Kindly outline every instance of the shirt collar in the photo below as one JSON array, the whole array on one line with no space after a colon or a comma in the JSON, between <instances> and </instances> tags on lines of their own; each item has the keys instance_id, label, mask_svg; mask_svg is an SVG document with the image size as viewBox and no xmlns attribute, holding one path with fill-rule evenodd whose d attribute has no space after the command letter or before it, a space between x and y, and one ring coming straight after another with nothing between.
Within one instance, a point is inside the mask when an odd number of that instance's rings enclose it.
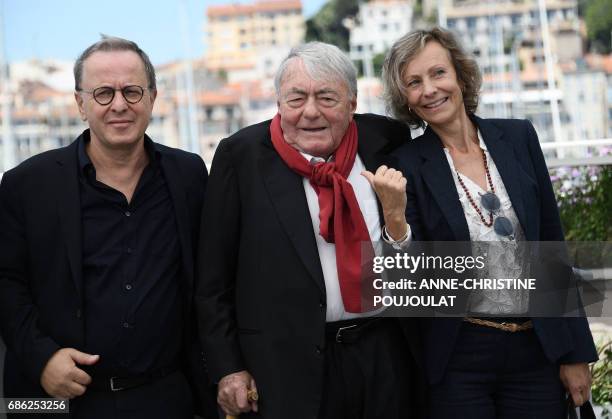
<instances>
[{"instance_id":1,"label":"shirt collar","mask_svg":"<svg viewBox=\"0 0 612 419\"><path fill-rule=\"evenodd\" d=\"M481 133L480 130L477 129L477 133L479 141L479 145L482 150L487 151L488 151L487 147L485 143Z\"/></svg>"},{"instance_id":2,"label":"shirt collar","mask_svg":"<svg viewBox=\"0 0 612 419\"><path fill-rule=\"evenodd\" d=\"M93 170L95 174L95 168L91 160L86 151L86 146L91 140L89 128L83 132L83 133L79 140L77 145L78 161L80 172L86 175ZM157 168L161 155L159 151L155 149L155 145L151 139L145 134L144 139L144 146L149 158L149 165L153 168Z\"/></svg>"},{"instance_id":3,"label":"shirt collar","mask_svg":"<svg viewBox=\"0 0 612 419\"><path fill-rule=\"evenodd\" d=\"M334 161L334 154L330 155L327 160L321 157L317 157L301 151L298 152L311 164L331 162Z\"/></svg>"}]
</instances>

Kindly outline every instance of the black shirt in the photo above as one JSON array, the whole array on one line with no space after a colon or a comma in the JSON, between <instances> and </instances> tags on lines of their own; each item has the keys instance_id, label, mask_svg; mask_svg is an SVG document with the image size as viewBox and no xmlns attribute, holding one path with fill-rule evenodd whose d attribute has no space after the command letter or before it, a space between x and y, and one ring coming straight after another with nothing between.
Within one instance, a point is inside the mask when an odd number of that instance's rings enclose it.
<instances>
[{"instance_id":1,"label":"black shirt","mask_svg":"<svg viewBox=\"0 0 612 419\"><path fill-rule=\"evenodd\" d=\"M122 193L96 180L96 170L86 152L86 144L90 139L87 132L78 145L79 178L83 236L83 277L85 328L85 349L87 353L101 355L97 365L87 369L94 374L128 376L153 371L176 364L182 337L182 304L180 288L181 256L176 220L171 198L160 164L161 155L155 151L153 142L146 136L144 146L150 160L140 178L130 203Z\"/></svg>"}]
</instances>

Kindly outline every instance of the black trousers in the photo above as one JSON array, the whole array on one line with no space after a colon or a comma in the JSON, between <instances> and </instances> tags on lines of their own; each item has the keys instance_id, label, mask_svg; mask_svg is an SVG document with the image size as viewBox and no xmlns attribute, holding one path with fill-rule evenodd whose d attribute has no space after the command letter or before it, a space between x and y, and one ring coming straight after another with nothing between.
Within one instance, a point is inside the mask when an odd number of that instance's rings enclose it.
<instances>
[{"instance_id":1,"label":"black trousers","mask_svg":"<svg viewBox=\"0 0 612 419\"><path fill-rule=\"evenodd\" d=\"M182 372L177 371L169 375L142 386L116 392L102 392L88 390L83 396L76 399L71 404L72 418L77 419L187 419L193 419L193 405L191 391Z\"/></svg>"},{"instance_id":2,"label":"black trousers","mask_svg":"<svg viewBox=\"0 0 612 419\"><path fill-rule=\"evenodd\" d=\"M70 414L20 414L8 415L8 419L193 419L194 415L191 391L183 372L177 371L169 375L142 386L115 392L105 392L88 389L83 396L70 400L69 405Z\"/></svg>"},{"instance_id":3,"label":"black trousers","mask_svg":"<svg viewBox=\"0 0 612 419\"><path fill-rule=\"evenodd\" d=\"M497 329L464 323L458 337L443 380L430 388L430 407L432 419L449 419L453 418L470 419L560 419L565 418L565 392L559 377L559 366L550 362L546 357L533 330L514 333L505 332Z\"/></svg>"},{"instance_id":4,"label":"black trousers","mask_svg":"<svg viewBox=\"0 0 612 419\"><path fill-rule=\"evenodd\" d=\"M325 351L325 375L323 387L323 398L319 419L396 419L421 418L414 412L413 393L414 364L411 353L404 336L395 319L380 319L370 328L364 331L354 343L338 343L329 338Z\"/></svg>"}]
</instances>

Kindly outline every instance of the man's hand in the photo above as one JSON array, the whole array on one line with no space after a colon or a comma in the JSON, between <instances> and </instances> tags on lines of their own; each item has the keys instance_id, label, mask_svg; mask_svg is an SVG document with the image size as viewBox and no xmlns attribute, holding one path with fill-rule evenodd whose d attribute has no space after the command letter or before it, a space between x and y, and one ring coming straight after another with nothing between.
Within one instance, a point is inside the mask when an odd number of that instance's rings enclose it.
<instances>
[{"instance_id":1,"label":"man's hand","mask_svg":"<svg viewBox=\"0 0 612 419\"><path fill-rule=\"evenodd\" d=\"M82 395L86 390L87 385L91 384L91 377L76 365L94 365L99 359L99 355L92 355L84 353L72 348L63 348L59 350L50 358L42 372L40 381L43 388L50 396L62 399L70 399Z\"/></svg>"},{"instance_id":2,"label":"man's hand","mask_svg":"<svg viewBox=\"0 0 612 419\"><path fill-rule=\"evenodd\" d=\"M590 399L591 376L589 367L587 363L577 363L575 364L562 364L560 367L560 378L566 390L571 396L574 402L575 406L580 406Z\"/></svg>"},{"instance_id":3,"label":"man's hand","mask_svg":"<svg viewBox=\"0 0 612 419\"><path fill-rule=\"evenodd\" d=\"M247 394L249 390L257 390L255 381L251 375L246 371L241 371L227 375L221 379L218 385L218 396L217 401L226 414L231 415L236 415L251 411L258 412L258 406L257 401L249 401Z\"/></svg>"},{"instance_id":4,"label":"man's hand","mask_svg":"<svg viewBox=\"0 0 612 419\"><path fill-rule=\"evenodd\" d=\"M386 228L388 233L393 239L397 240L405 236L407 232L407 225L405 217L405 213L407 201L406 194L406 181L401 172L383 165L377 169L375 174L366 170L361 173L369 182L381 203Z\"/></svg>"}]
</instances>

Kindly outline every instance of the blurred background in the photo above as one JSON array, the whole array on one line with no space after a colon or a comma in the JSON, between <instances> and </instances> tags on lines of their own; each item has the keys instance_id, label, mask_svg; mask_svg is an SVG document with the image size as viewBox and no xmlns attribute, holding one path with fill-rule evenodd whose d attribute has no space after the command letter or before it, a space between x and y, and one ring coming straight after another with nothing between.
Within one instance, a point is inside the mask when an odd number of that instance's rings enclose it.
<instances>
[{"instance_id":1,"label":"blurred background","mask_svg":"<svg viewBox=\"0 0 612 419\"><path fill-rule=\"evenodd\" d=\"M475 55L485 78L478 113L481 117L528 118L536 127L556 191L567 240L611 243L612 231L612 0L249 0L245 1L213 0L106 0L100 3L69 0L0 0L0 175L34 154L71 143L86 127L79 117L73 94L72 64L79 53L103 34L124 37L137 42L150 56L157 72L158 95L148 133L155 141L199 153L209 166L218 142L242 127L271 118L277 110L272 79L277 66L292 46L304 41L317 40L333 43L348 53L359 71L357 111L385 114L380 73L385 54L394 41L410 30L440 25L457 32L465 47ZM605 296L603 316L590 319L592 328L604 345L612 324L610 268L590 274L591 282ZM612 400L612 348L609 353L601 398Z\"/></svg>"}]
</instances>

